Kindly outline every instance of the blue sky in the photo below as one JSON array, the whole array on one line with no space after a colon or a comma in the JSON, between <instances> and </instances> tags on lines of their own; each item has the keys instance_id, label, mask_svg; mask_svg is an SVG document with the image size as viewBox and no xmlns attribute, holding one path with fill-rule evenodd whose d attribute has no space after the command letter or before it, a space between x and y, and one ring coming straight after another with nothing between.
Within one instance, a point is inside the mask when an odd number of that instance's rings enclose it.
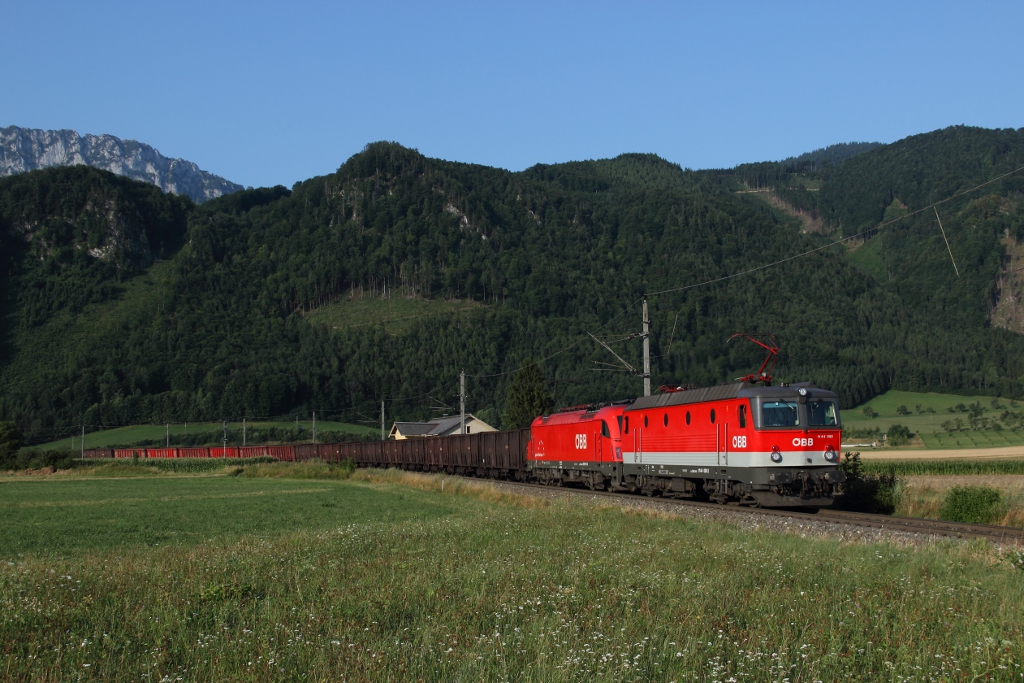
<instances>
[{"instance_id":1,"label":"blue sky","mask_svg":"<svg viewBox=\"0 0 1024 683\"><path fill-rule=\"evenodd\" d=\"M59 3L6 1L2 13L0 124L116 135L152 144L166 155L193 160L204 169L249 186L286 184L333 171L368 142L391 139L435 157L520 170L536 163L610 157L625 152L651 152L690 168L727 167L743 162L782 158L837 142L875 140L885 142L955 124L1016 128L1024 126L1024 3L743 3L236 3Z\"/></svg>"}]
</instances>

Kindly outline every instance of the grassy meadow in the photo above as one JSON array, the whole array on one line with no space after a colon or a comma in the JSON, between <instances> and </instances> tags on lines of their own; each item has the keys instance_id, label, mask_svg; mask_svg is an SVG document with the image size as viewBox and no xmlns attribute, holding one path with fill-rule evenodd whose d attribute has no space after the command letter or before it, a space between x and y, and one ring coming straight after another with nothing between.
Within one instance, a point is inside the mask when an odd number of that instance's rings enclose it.
<instances>
[{"instance_id":1,"label":"grassy meadow","mask_svg":"<svg viewBox=\"0 0 1024 683\"><path fill-rule=\"evenodd\" d=\"M418 320L429 317L457 314L481 308L483 304L470 300L456 300L409 298L398 295L388 298L372 295L350 298L344 297L336 302L326 305L306 314L306 318L312 322L336 329L358 328L382 325L391 335L406 332L414 326Z\"/></svg>"},{"instance_id":2,"label":"grassy meadow","mask_svg":"<svg viewBox=\"0 0 1024 683\"><path fill-rule=\"evenodd\" d=\"M1017 555L1001 554L986 544L935 543L919 547L836 542L565 500L551 502L499 492L486 484L393 472L349 471L317 464L260 464L201 475L176 475L116 464L68 475L0 479L0 510L6 519L0 539L0 671L6 680L198 681L341 680L689 681L1020 680L1024 633L1024 572L1012 564Z\"/></svg>"}]
</instances>

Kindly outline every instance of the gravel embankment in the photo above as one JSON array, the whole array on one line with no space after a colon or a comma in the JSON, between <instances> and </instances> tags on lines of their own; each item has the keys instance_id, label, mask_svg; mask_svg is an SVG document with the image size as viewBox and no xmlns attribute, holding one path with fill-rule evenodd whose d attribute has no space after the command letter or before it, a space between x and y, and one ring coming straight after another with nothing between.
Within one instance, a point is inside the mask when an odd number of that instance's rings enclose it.
<instances>
[{"instance_id":1,"label":"gravel embankment","mask_svg":"<svg viewBox=\"0 0 1024 683\"><path fill-rule=\"evenodd\" d=\"M617 505L621 507L655 511L674 515L683 518L704 521L724 522L747 530L760 530L794 534L804 537L829 538L844 542L873 543L881 542L902 545L917 545L942 539L956 541L961 539L933 534L866 527L831 519L810 519L800 516L774 514L727 506L715 507L693 506L660 499L641 496L610 496L596 495L586 490L565 488L525 486L507 482L493 482L496 487L513 493L564 500L581 500L603 505Z\"/></svg>"}]
</instances>

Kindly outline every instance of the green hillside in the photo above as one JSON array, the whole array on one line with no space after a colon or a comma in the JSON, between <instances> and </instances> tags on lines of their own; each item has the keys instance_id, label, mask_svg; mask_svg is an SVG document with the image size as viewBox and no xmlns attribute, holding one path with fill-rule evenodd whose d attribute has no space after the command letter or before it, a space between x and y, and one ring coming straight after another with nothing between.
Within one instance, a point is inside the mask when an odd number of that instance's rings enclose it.
<instances>
[{"instance_id":1,"label":"green hillside","mask_svg":"<svg viewBox=\"0 0 1024 683\"><path fill-rule=\"evenodd\" d=\"M76 426L258 419L316 410L348 423L377 418L383 398L389 419L425 418L456 406L458 372L466 369L470 410L500 410L512 371L528 356L539 360L558 405L636 396L641 382L625 373L595 371L592 361L613 362L585 333L617 340L639 329L641 295L716 279L822 246L829 238L801 232L801 223L755 195L737 193L748 180L776 183L784 195L794 178L821 191L791 191L790 202L843 221L842 232L883 217L893 198L880 211L855 208L882 191L864 179L872 168L909 209L999 172L1021 154L1018 134L958 128L879 146L818 170L799 171L778 163L693 173L649 154L531 168L519 173L431 159L393 143L374 143L335 172L285 188L253 189L196 206L93 168L48 169L0 180L0 233L5 293L0 359L0 419L13 419L37 442L63 438ZM774 332L784 344L777 375L788 380L809 379L840 392L844 406L857 405L890 389L1021 396L1024 343L1018 334L989 326L988 318L1005 248L995 237L1018 230L1020 186L1012 179L942 206L963 277L948 277L948 258L925 223L910 223L888 247L886 231L855 251L835 246L744 277L650 297L654 383L728 381L757 367L761 356L753 346L725 343L733 332ZM928 191L902 192L903 169L912 165ZM617 344L617 351L638 366L640 346L636 340ZM992 157L992 138L1007 149Z\"/></svg>"}]
</instances>

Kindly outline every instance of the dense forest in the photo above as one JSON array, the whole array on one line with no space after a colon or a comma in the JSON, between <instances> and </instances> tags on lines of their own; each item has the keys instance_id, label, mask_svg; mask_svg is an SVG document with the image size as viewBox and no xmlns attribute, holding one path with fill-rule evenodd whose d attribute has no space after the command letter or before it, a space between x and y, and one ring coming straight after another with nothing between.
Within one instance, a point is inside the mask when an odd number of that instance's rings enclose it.
<instances>
[{"instance_id":1,"label":"dense forest","mask_svg":"<svg viewBox=\"0 0 1024 683\"><path fill-rule=\"evenodd\" d=\"M754 346L725 342L733 332L773 332L783 342L778 377L810 380L838 391L847 408L891 388L1024 396L1024 338L988 323L1005 263L1005 239L1024 237L1020 208L1023 172L939 206L960 273L955 275L933 213L923 212L877 227L1024 165L1024 133L959 127L883 145L841 145L790 160L715 171L689 171L651 155L630 154L607 160L541 165L517 172L430 159L394 143L373 143L331 174L294 185L238 192L200 205L85 166L42 170L0 180L0 262L3 291L0 345L0 420L11 419L33 440L48 440L78 425L259 418L316 410L320 416L353 421L377 417L383 399L390 418L423 418L439 407L454 406L459 370L466 370L470 409L499 423L512 375L528 358L536 360L557 405L635 397L642 386L637 377L597 363L616 363L587 333L612 341L617 352L638 368L640 343L626 336L639 330L643 295L712 281L816 249L813 253L744 276L650 296L654 384L726 382L757 367L762 357ZM423 312L397 328L380 322L325 325L324 311L343 320L351 302L399 299L424 303ZM454 312L433 313L426 303L439 300L468 302ZM796 213L813 216L819 229L808 231Z\"/></svg>"}]
</instances>

